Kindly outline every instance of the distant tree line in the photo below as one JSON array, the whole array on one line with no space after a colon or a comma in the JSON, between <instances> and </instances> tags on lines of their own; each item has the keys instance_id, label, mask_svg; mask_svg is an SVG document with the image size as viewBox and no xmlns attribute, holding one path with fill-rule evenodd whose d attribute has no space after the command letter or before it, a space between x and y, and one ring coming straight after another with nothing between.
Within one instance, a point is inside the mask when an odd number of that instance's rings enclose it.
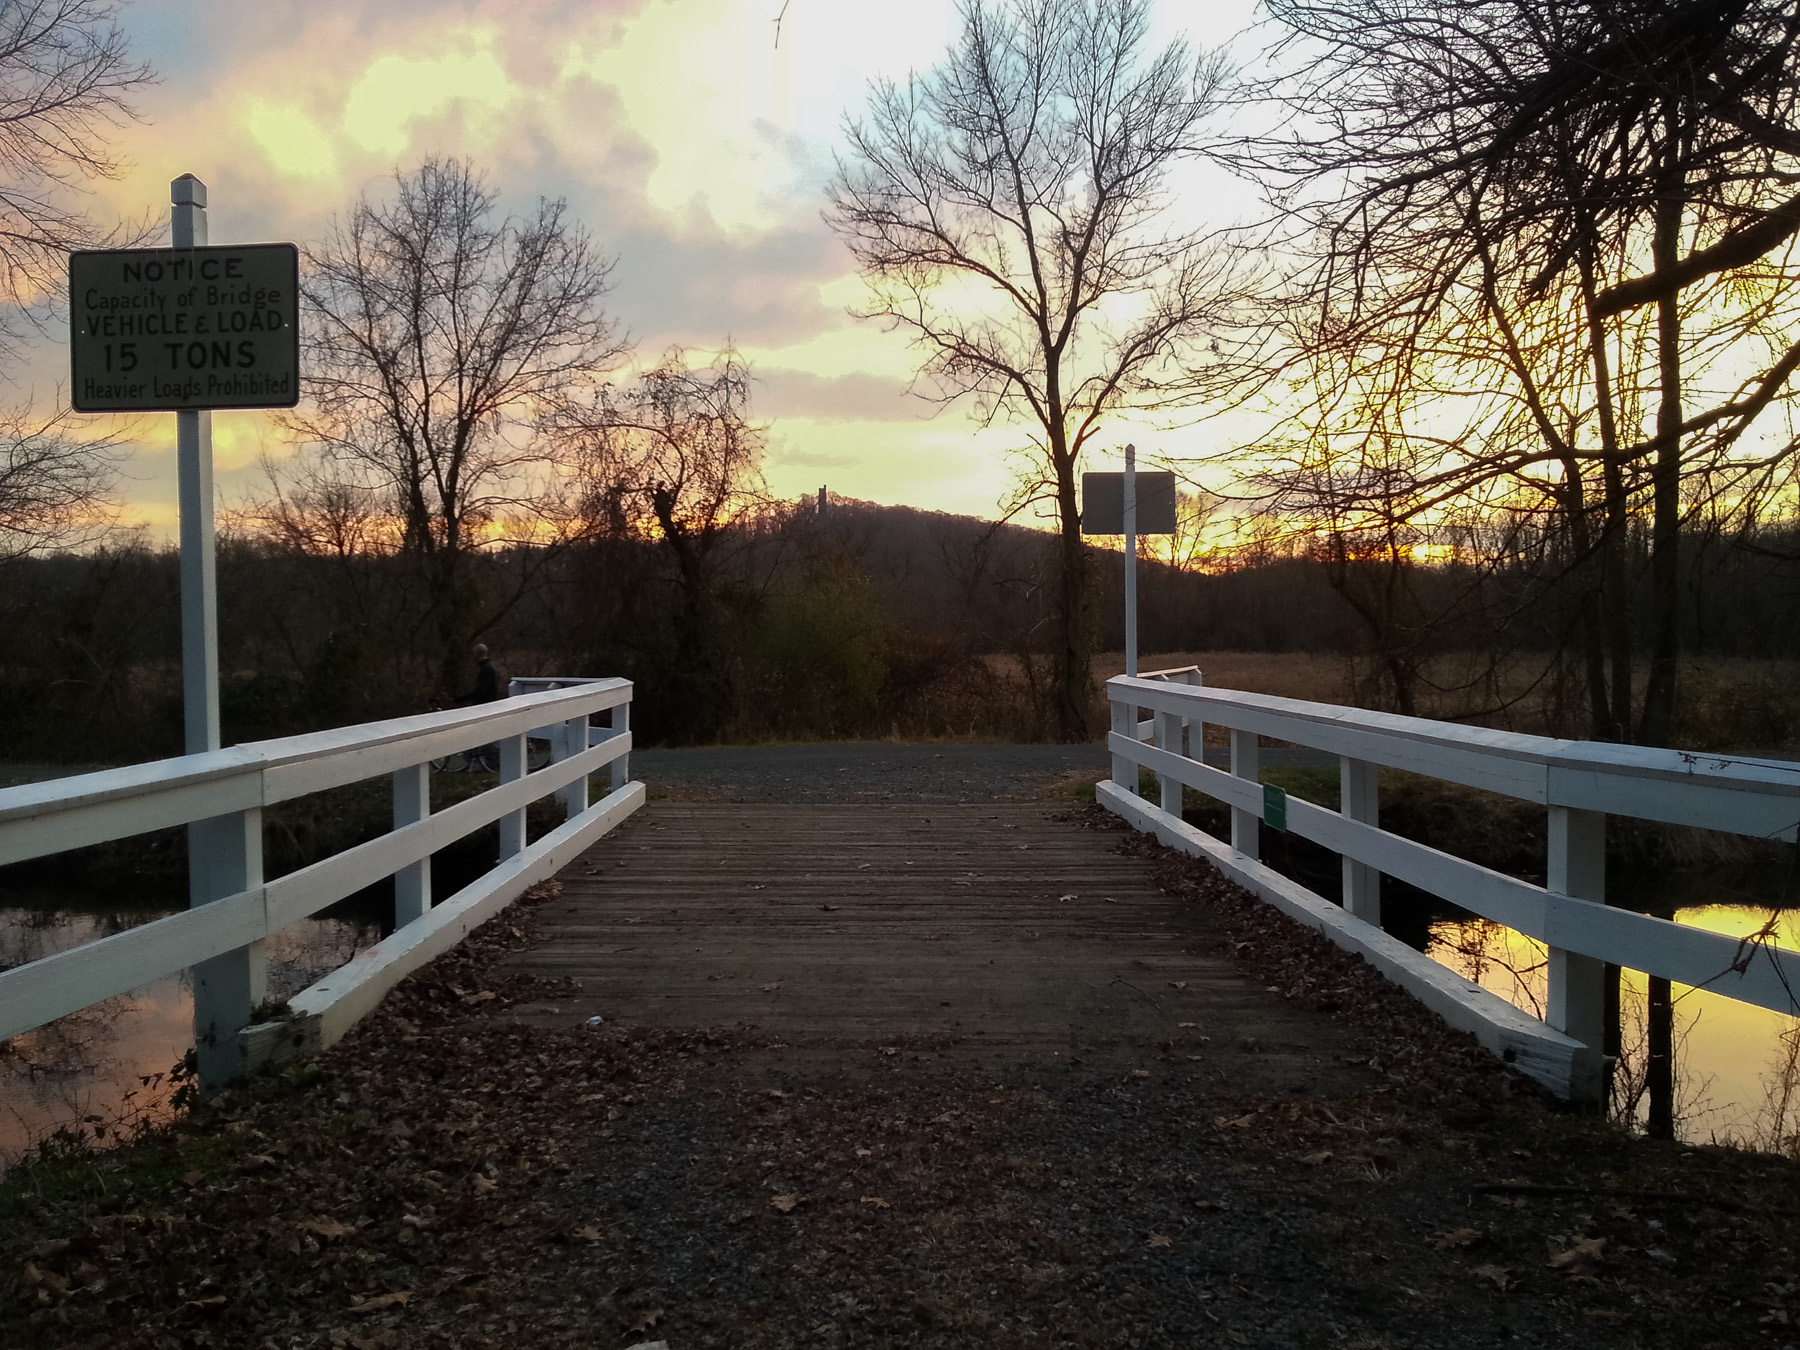
<instances>
[{"instance_id":1,"label":"distant tree line","mask_svg":"<svg viewBox=\"0 0 1800 1350\"><path fill-rule=\"evenodd\" d=\"M540 545L483 550L469 560L470 603L506 606L484 635L509 675L622 674L638 682L633 724L645 744L888 736L1056 737L1056 670L1050 643L1058 542L1041 532L959 516L834 499L767 504L716 532L700 577L664 539L625 529L595 533L548 555ZM1501 566L1487 544L1439 560L1337 554L1326 544L1266 546L1204 571L1145 560L1139 598L1145 652L1259 651L1337 654L1359 678L1349 691L1362 703L1584 736L1582 690L1556 654L1580 601L1559 584L1553 552L1516 548ZM319 551L274 534L235 533L219 552L224 722L231 742L422 711L460 693L474 678L466 652L447 674L436 626L420 619L419 576L399 551ZM179 752L177 560L172 550L131 542L7 563L0 592L0 733L8 760L103 762ZM1752 531L1697 531L1684 555L1685 647L1696 655L1800 661L1800 530L1791 520ZM1121 556L1093 550L1100 645L1120 646ZM1800 735L1788 695L1733 735L1774 746ZM1644 618L1654 612L1646 539L1635 540Z\"/></svg>"}]
</instances>

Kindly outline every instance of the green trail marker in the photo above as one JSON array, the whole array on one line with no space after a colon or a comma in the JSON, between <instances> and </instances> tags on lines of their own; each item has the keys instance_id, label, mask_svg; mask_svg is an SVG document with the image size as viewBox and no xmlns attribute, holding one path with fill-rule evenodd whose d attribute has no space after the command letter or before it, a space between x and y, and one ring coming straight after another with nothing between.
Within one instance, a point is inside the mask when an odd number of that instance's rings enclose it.
<instances>
[{"instance_id":1,"label":"green trail marker","mask_svg":"<svg viewBox=\"0 0 1800 1350\"><path fill-rule=\"evenodd\" d=\"M1263 822L1272 828L1284 832L1288 830L1287 809L1287 795L1284 789L1274 784L1264 784L1262 789L1263 793Z\"/></svg>"}]
</instances>

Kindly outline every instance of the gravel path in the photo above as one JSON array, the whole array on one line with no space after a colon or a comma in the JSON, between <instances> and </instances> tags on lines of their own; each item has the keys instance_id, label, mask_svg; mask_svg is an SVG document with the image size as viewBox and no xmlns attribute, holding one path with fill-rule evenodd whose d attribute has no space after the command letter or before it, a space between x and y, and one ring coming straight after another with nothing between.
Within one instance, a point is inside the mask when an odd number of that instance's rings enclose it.
<instances>
[{"instance_id":1,"label":"gravel path","mask_svg":"<svg viewBox=\"0 0 1800 1350\"><path fill-rule=\"evenodd\" d=\"M650 750L632 754L631 773L651 788L679 795L752 803L895 802L951 803L1042 799L1059 780L1078 771L1104 773L1111 760L1101 745L990 745L851 742L774 746Z\"/></svg>"}]
</instances>

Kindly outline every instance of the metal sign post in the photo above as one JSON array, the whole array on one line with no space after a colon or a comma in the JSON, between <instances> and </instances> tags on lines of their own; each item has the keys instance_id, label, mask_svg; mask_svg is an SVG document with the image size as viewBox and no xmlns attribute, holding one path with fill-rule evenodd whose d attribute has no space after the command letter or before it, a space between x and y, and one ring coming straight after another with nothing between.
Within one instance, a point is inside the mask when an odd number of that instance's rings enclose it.
<instances>
[{"instance_id":1,"label":"metal sign post","mask_svg":"<svg viewBox=\"0 0 1800 1350\"><path fill-rule=\"evenodd\" d=\"M1086 535L1124 535L1124 574L1126 675L1138 675L1137 537L1141 534L1174 534L1177 522L1175 474L1167 471L1137 473L1135 445L1125 446L1125 473L1084 473L1081 530Z\"/></svg>"},{"instance_id":2,"label":"metal sign post","mask_svg":"<svg viewBox=\"0 0 1800 1350\"><path fill-rule=\"evenodd\" d=\"M171 248L81 252L70 256L71 402L77 412L174 411L177 421L184 746L189 755L217 751L221 744L211 413L216 408L292 407L298 400L298 253L292 243L209 248L205 184L189 173L171 183ZM208 1088L223 1086L245 1073L239 1035L266 994L264 943L260 939L192 966L196 1050L201 1083ZM261 809L252 808L188 824L190 908L256 888L262 881Z\"/></svg>"},{"instance_id":3,"label":"metal sign post","mask_svg":"<svg viewBox=\"0 0 1800 1350\"><path fill-rule=\"evenodd\" d=\"M177 410L177 434L183 699L186 753L195 754L220 748L216 582L211 410ZM171 183L171 243L176 250L203 247L208 243L205 185L193 175L185 175Z\"/></svg>"},{"instance_id":4,"label":"metal sign post","mask_svg":"<svg viewBox=\"0 0 1800 1350\"><path fill-rule=\"evenodd\" d=\"M1123 479L1124 585L1126 675L1134 679L1138 674L1137 574L1137 484L1135 444L1125 446L1125 467Z\"/></svg>"}]
</instances>

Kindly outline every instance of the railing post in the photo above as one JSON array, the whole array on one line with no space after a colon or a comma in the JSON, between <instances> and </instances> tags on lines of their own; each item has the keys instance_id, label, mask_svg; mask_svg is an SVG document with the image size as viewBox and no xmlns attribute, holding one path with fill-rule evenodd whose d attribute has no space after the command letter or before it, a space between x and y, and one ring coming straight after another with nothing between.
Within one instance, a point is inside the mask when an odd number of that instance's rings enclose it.
<instances>
[{"instance_id":1,"label":"railing post","mask_svg":"<svg viewBox=\"0 0 1800 1350\"><path fill-rule=\"evenodd\" d=\"M1138 789L1137 764L1123 755L1114 751L1111 758L1111 775L1114 785L1135 796ZM1110 701L1110 729L1113 734L1135 740L1135 710L1115 698Z\"/></svg>"},{"instance_id":2,"label":"railing post","mask_svg":"<svg viewBox=\"0 0 1800 1350\"><path fill-rule=\"evenodd\" d=\"M610 786L615 792L629 783L629 755L622 755L611 762ZM630 703L626 702L615 706L611 711L611 730L614 737L630 732Z\"/></svg>"},{"instance_id":3,"label":"railing post","mask_svg":"<svg viewBox=\"0 0 1800 1350\"><path fill-rule=\"evenodd\" d=\"M252 1011L266 996L265 940L258 940L191 966L197 1064L201 1087L212 1090L225 1087L245 1076L245 1068L239 1047L238 1032L253 1021ZM192 822L188 827L190 909L261 885L263 869L261 811L258 807Z\"/></svg>"},{"instance_id":4,"label":"railing post","mask_svg":"<svg viewBox=\"0 0 1800 1350\"><path fill-rule=\"evenodd\" d=\"M1350 756L1340 756L1340 812L1345 818L1376 826L1379 819L1379 766ZM1380 871L1347 855L1341 857L1343 906L1352 915L1376 926L1381 924L1380 887Z\"/></svg>"},{"instance_id":5,"label":"railing post","mask_svg":"<svg viewBox=\"0 0 1800 1350\"><path fill-rule=\"evenodd\" d=\"M515 781L523 777L527 770L527 738L523 733L501 738L498 743L500 765L499 778L502 783ZM499 858L502 862L522 852L526 841L526 809L522 807L499 817L498 821L499 839Z\"/></svg>"},{"instance_id":6,"label":"railing post","mask_svg":"<svg viewBox=\"0 0 1800 1350\"><path fill-rule=\"evenodd\" d=\"M584 714L560 724L552 745L552 760L558 762L584 752L588 745L589 718ZM585 774L558 791L558 796L564 808L565 819L571 819L585 811L588 806L588 782Z\"/></svg>"},{"instance_id":7,"label":"railing post","mask_svg":"<svg viewBox=\"0 0 1800 1350\"><path fill-rule=\"evenodd\" d=\"M1571 1101L1598 1104L1603 1099L1606 995L1605 962L1551 946L1548 950L1548 983L1547 1020L1550 1026L1589 1047L1586 1054L1577 1059L1570 1087ZM1547 889L1560 894L1604 904L1605 900L1605 813L1551 806L1548 815Z\"/></svg>"},{"instance_id":8,"label":"railing post","mask_svg":"<svg viewBox=\"0 0 1800 1350\"><path fill-rule=\"evenodd\" d=\"M1187 756L1202 764L1205 762L1204 734L1204 723L1196 719L1184 718L1182 722ZM1203 673L1197 669L1186 673L1185 683L1193 687L1204 687Z\"/></svg>"},{"instance_id":9,"label":"railing post","mask_svg":"<svg viewBox=\"0 0 1800 1350\"><path fill-rule=\"evenodd\" d=\"M395 771L393 775L392 819L394 828L399 829L426 819L430 813L430 767L428 762ZM431 857L427 855L405 866L394 874L394 925L400 928L423 916L431 905Z\"/></svg>"},{"instance_id":10,"label":"railing post","mask_svg":"<svg viewBox=\"0 0 1800 1350\"><path fill-rule=\"evenodd\" d=\"M1159 711L1155 714L1156 722L1156 745L1176 755L1184 754L1183 720L1178 714ZM1183 785L1172 776L1158 772L1161 809L1177 819L1181 819L1183 804Z\"/></svg>"},{"instance_id":11,"label":"railing post","mask_svg":"<svg viewBox=\"0 0 1800 1350\"><path fill-rule=\"evenodd\" d=\"M1230 770L1233 775L1260 785L1260 750L1257 733L1234 729L1230 733ZM1245 810L1234 805L1231 809L1231 841L1233 849L1254 860L1260 857L1259 839L1260 813Z\"/></svg>"}]
</instances>

